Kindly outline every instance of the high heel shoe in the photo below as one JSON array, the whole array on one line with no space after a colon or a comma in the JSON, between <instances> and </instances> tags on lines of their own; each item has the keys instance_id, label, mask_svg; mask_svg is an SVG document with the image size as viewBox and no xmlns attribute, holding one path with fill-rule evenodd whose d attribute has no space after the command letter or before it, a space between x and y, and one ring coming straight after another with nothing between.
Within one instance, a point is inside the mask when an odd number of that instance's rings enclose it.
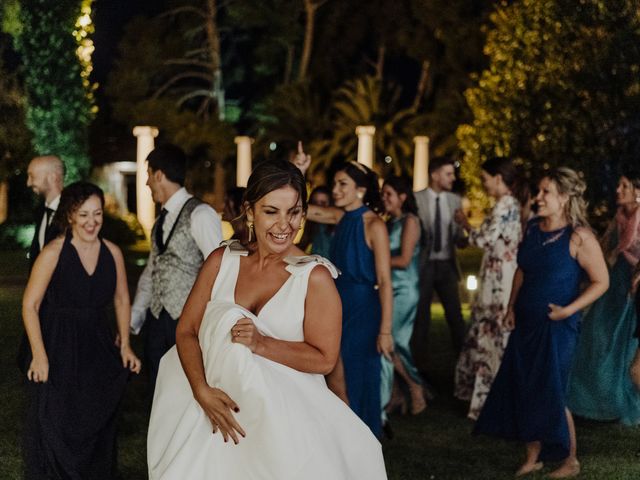
<instances>
[{"instance_id":1,"label":"high heel shoe","mask_svg":"<svg viewBox=\"0 0 640 480\"><path fill-rule=\"evenodd\" d=\"M424 396L423 390L421 385L417 384L411 385L409 387L411 398L411 415L417 415L423 412L427 407L427 403Z\"/></svg>"}]
</instances>

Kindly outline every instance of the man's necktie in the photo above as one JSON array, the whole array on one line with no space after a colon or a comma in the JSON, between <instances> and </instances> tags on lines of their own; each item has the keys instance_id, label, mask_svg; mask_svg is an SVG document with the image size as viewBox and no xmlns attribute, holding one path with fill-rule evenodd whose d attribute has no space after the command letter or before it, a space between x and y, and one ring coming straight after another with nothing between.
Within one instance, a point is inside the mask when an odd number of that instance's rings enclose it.
<instances>
[{"instance_id":1,"label":"man's necktie","mask_svg":"<svg viewBox=\"0 0 640 480\"><path fill-rule=\"evenodd\" d=\"M163 208L156 222L155 239L159 250L162 251L164 250L163 230L163 226L166 216L168 212L167 210Z\"/></svg>"},{"instance_id":2,"label":"man's necktie","mask_svg":"<svg viewBox=\"0 0 640 480\"><path fill-rule=\"evenodd\" d=\"M442 248L442 229L441 222L440 199L439 195L436 199L435 207L434 232L434 239L433 252L440 252Z\"/></svg>"},{"instance_id":3,"label":"man's necktie","mask_svg":"<svg viewBox=\"0 0 640 480\"><path fill-rule=\"evenodd\" d=\"M45 207L45 217L46 217L44 233L45 242L46 244L47 239L47 235L51 224L52 218L55 212L56 211L48 207Z\"/></svg>"}]
</instances>

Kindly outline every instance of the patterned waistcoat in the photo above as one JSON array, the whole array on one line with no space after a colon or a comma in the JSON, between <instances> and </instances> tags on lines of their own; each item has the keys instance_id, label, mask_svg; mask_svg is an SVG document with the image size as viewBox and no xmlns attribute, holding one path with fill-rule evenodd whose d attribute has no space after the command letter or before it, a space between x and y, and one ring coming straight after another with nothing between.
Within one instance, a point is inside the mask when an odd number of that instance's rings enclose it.
<instances>
[{"instance_id":1,"label":"patterned waistcoat","mask_svg":"<svg viewBox=\"0 0 640 480\"><path fill-rule=\"evenodd\" d=\"M161 251L155 241L155 224L151 234L153 259L152 272L152 294L150 308L152 314L158 318L163 307L175 321L180 317L184 305L204 260L203 256L191 233L191 214L196 207L203 202L193 196L184 205L167 239L164 251Z\"/></svg>"}]
</instances>

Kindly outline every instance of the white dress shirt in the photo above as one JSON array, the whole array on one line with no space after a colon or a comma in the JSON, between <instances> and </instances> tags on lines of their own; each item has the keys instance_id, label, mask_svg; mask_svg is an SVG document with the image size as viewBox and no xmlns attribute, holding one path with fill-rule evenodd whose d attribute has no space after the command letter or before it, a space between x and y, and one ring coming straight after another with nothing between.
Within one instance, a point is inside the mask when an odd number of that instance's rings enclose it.
<instances>
[{"instance_id":1,"label":"white dress shirt","mask_svg":"<svg viewBox=\"0 0 640 480\"><path fill-rule=\"evenodd\" d=\"M439 197L439 202L441 222L441 250L438 252L431 251L429 257L430 260L446 260L450 259L450 226L452 219L452 213L450 210L445 192L436 193L433 189L429 188L428 187L427 192L429 196L429 217L431 220L430 230L435 234L435 222L436 200Z\"/></svg>"},{"instance_id":2,"label":"white dress shirt","mask_svg":"<svg viewBox=\"0 0 640 480\"><path fill-rule=\"evenodd\" d=\"M46 210L42 217L38 234L38 241L41 252L44 247L45 237L45 231L47 227L51 224L53 217L58 208L60 201L61 196L59 194L54 200L49 203L45 202L45 208L53 209L53 214L50 215L48 225L47 220Z\"/></svg>"},{"instance_id":3,"label":"white dress shirt","mask_svg":"<svg viewBox=\"0 0 640 480\"><path fill-rule=\"evenodd\" d=\"M209 204L203 203L194 208L191 214L191 234L205 260L214 249L218 247L222 240L221 220L217 212ZM146 316L146 312L151 302L152 290L152 277L153 253L152 249L146 266L139 280L134 301L132 307L131 329L134 334L138 334L144 323ZM166 242L183 206L193 196L183 187L173 194L162 207L167 210L163 226L163 241Z\"/></svg>"}]
</instances>

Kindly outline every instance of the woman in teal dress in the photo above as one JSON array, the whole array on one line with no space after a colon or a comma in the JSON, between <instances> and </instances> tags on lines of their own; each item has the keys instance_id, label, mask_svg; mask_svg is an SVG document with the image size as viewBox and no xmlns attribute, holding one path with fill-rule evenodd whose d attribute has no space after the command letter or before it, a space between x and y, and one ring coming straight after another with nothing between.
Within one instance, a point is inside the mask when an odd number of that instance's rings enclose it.
<instances>
[{"instance_id":1,"label":"woman in teal dress","mask_svg":"<svg viewBox=\"0 0 640 480\"><path fill-rule=\"evenodd\" d=\"M501 364L475 426L475 432L521 441L526 444L526 458L515 474L520 476L543 468L542 461L563 461L547 478L568 478L578 474L581 468L577 458L575 429L572 416L566 405L567 384L578 334L577 326L581 310L599 298L608 289L608 273L601 249L586 220L586 204L582 197L585 185L576 172L567 168L559 168L550 172L541 180L537 197L538 217L529 222L518 252L518 264L504 322L505 326L512 330ZM581 291L580 286L585 274L588 279L587 287Z\"/></svg>"},{"instance_id":2,"label":"woman in teal dress","mask_svg":"<svg viewBox=\"0 0 640 480\"><path fill-rule=\"evenodd\" d=\"M422 381L413 360L409 344L412 334L419 296L418 281L419 277L418 262L420 247L421 226L417 213L417 206L409 182L401 177L393 176L386 180L382 189L382 198L385 210L389 216L387 227L389 232L391 255L391 276L393 291L393 313L392 332L394 340L394 354L392 362L383 357L382 362L381 396L383 411L383 423L386 419L386 412L399 407L403 413L407 410L405 397L394 375L394 370L408 387L411 399L411 413L415 415L420 413L427 407L422 387Z\"/></svg>"},{"instance_id":3,"label":"woman in teal dress","mask_svg":"<svg viewBox=\"0 0 640 480\"><path fill-rule=\"evenodd\" d=\"M632 337L637 321L633 297L629 294L632 274L640 258L640 177L629 174L620 178L617 190L617 200L618 210L615 218L604 237L603 248L611 253L613 266L610 270L610 288L592 307L584 317L575 359L569 383L568 406L575 415L597 420L617 420L626 425L640 424L640 391L633 383L628 373L628 368L637 350L637 339Z\"/></svg>"},{"instance_id":4,"label":"woman in teal dress","mask_svg":"<svg viewBox=\"0 0 640 480\"><path fill-rule=\"evenodd\" d=\"M330 259L341 273L336 282L342 303L342 319L341 362L328 378L330 388L340 395L332 386L341 383L334 378L342 375L342 365L348 401L352 409L370 428L375 435L380 437L382 433L380 390L381 376L381 353L390 359L393 351L393 339L391 330L393 301L391 284L389 239L386 227L379 215L382 209L377 175L364 165L353 161L344 163L335 173L332 194L335 207L308 206L307 218L318 223L337 224L330 250ZM299 152L300 161L294 161L304 173L310 161L309 157Z\"/></svg>"}]
</instances>

